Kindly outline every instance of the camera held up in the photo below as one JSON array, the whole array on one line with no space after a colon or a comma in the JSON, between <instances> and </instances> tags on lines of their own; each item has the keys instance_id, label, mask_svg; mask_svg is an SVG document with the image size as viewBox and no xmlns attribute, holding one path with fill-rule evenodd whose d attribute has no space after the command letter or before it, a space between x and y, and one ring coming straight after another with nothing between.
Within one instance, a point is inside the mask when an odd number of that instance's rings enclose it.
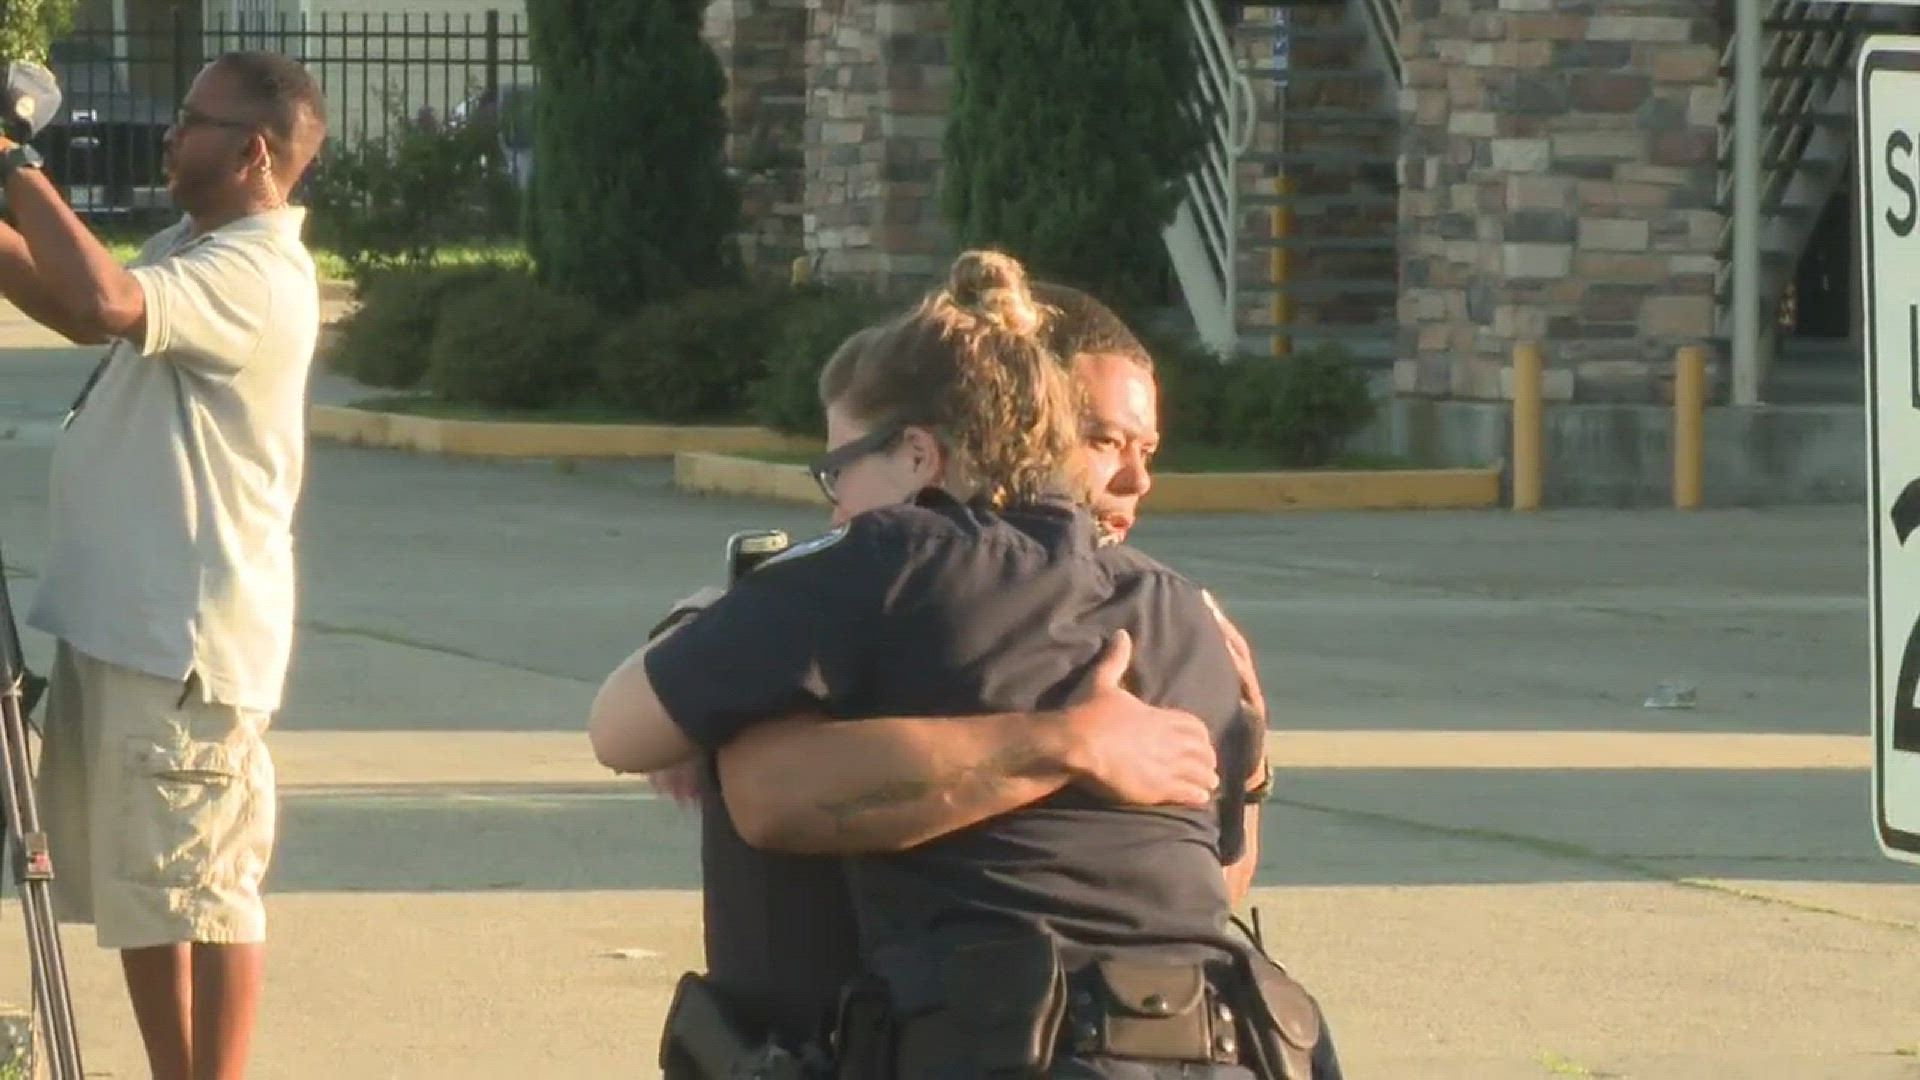
<instances>
[{"instance_id":1,"label":"camera held up","mask_svg":"<svg viewBox=\"0 0 1920 1080\"><path fill-rule=\"evenodd\" d=\"M58 113L63 99L56 78L46 66L29 61L14 60L8 63L4 89L0 91L0 133L17 143L26 143L46 127Z\"/></svg>"}]
</instances>

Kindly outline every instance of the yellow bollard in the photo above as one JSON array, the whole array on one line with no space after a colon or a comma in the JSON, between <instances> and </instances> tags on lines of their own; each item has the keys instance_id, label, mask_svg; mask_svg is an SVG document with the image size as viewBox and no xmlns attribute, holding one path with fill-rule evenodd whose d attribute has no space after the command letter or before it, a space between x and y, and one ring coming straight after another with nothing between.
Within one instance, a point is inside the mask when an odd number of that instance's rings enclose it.
<instances>
[{"instance_id":1,"label":"yellow bollard","mask_svg":"<svg viewBox=\"0 0 1920 1080\"><path fill-rule=\"evenodd\" d=\"M1679 350L1675 359L1673 442L1673 496L1675 509L1697 509L1702 498L1704 446L1704 414L1706 394L1706 351L1698 346L1686 346Z\"/></svg>"},{"instance_id":2,"label":"yellow bollard","mask_svg":"<svg viewBox=\"0 0 1920 1080\"><path fill-rule=\"evenodd\" d=\"M1290 314L1289 298L1286 290L1288 275L1288 250L1285 245L1291 226L1291 209L1285 200L1291 188L1285 176L1275 176L1272 182L1272 191L1276 200L1270 216L1270 235L1274 242L1270 250L1271 321L1276 328L1287 325ZM1288 335L1276 329L1271 342L1271 352L1276 359L1289 355L1290 341Z\"/></svg>"},{"instance_id":3,"label":"yellow bollard","mask_svg":"<svg viewBox=\"0 0 1920 1080\"><path fill-rule=\"evenodd\" d=\"M1543 436L1542 427L1542 352L1536 344L1522 343L1514 348L1512 363L1513 379L1511 417L1513 445L1512 509L1526 511L1538 510L1541 501Z\"/></svg>"},{"instance_id":4,"label":"yellow bollard","mask_svg":"<svg viewBox=\"0 0 1920 1080\"><path fill-rule=\"evenodd\" d=\"M812 284L813 278L813 264L807 255L801 255L794 258L790 264L790 287L799 288Z\"/></svg>"}]
</instances>

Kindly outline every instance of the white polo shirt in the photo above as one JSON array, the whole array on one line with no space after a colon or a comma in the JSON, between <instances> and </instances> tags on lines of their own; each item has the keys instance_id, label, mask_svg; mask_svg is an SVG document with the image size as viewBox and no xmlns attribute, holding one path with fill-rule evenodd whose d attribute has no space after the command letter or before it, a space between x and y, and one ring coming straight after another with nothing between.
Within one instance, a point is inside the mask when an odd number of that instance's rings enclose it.
<instances>
[{"instance_id":1,"label":"white polo shirt","mask_svg":"<svg viewBox=\"0 0 1920 1080\"><path fill-rule=\"evenodd\" d=\"M256 214L193 238L186 219L149 239L129 268L146 297L145 341L115 341L101 375L53 451L49 552L27 622L93 657L171 679L195 673L215 701L266 712L279 708L291 649L295 602L292 523L304 479L305 387L320 328L315 266L300 237L306 210L289 208Z\"/></svg>"}]
</instances>

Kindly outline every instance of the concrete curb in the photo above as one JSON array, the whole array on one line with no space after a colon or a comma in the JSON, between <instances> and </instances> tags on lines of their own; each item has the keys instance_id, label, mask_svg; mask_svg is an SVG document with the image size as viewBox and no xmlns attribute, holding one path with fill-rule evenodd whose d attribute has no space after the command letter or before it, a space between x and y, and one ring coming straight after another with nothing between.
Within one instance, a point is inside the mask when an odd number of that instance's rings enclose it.
<instances>
[{"instance_id":1,"label":"concrete curb","mask_svg":"<svg viewBox=\"0 0 1920 1080\"><path fill-rule=\"evenodd\" d=\"M355 445L480 457L577 458L665 458L686 451L747 453L804 451L816 444L810 440L790 438L764 428L740 425L642 425L446 419L315 404L309 408L309 434L315 437Z\"/></svg>"},{"instance_id":2,"label":"concrete curb","mask_svg":"<svg viewBox=\"0 0 1920 1080\"><path fill-rule=\"evenodd\" d=\"M1501 468L1496 466L1478 469L1314 471L1235 473L1157 473L1149 503L1153 513L1268 512L1287 510L1331 510L1490 509L1501 505ZM674 455L674 485L679 490L692 493L733 495L824 506L826 502L802 465L761 461L722 452L686 451Z\"/></svg>"},{"instance_id":3,"label":"concrete curb","mask_svg":"<svg viewBox=\"0 0 1920 1080\"><path fill-rule=\"evenodd\" d=\"M774 463L717 452L682 452L674 455L674 487L683 492L751 497L826 507L825 498L803 465Z\"/></svg>"}]
</instances>

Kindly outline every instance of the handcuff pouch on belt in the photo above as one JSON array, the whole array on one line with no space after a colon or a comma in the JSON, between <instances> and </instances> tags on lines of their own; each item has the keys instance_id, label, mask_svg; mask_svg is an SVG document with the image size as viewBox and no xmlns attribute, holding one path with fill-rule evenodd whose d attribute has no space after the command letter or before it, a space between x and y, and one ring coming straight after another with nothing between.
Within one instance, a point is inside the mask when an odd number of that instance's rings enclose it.
<instances>
[{"instance_id":1,"label":"handcuff pouch on belt","mask_svg":"<svg viewBox=\"0 0 1920 1080\"><path fill-rule=\"evenodd\" d=\"M1248 1061L1262 1080L1310 1080L1312 1073L1312 1052L1321 1037L1320 1010L1307 990L1281 966L1255 947L1239 952L1237 982L1250 993L1237 995L1253 1042Z\"/></svg>"},{"instance_id":2,"label":"handcuff pouch on belt","mask_svg":"<svg viewBox=\"0 0 1920 1080\"><path fill-rule=\"evenodd\" d=\"M859 1014L872 1008L843 1009L837 1045L844 1074L852 1080L893 1080L897 1078L1018 1078L1043 1076L1051 1064L1066 1005L1060 956L1052 936L1035 928L994 929L929 935L910 959L880 964L888 1017L883 1023ZM892 1070L844 1072L855 1064L863 1070ZM856 988L849 997L857 1000L863 992Z\"/></svg>"},{"instance_id":3,"label":"handcuff pouch on belt","mask_svg":"<svg viewBox=\"0 0 1920 1080\"><path fill-rule=\"evenodd\" d=\"M1206 966L1198 961L1139 958L1107 958L1093 963L1069 979L1068 1044L1076 1054L1181 1062L1238 1061L1238 1042L1232 1010L1210 988Z\"/></svg>"}]
</instances>

